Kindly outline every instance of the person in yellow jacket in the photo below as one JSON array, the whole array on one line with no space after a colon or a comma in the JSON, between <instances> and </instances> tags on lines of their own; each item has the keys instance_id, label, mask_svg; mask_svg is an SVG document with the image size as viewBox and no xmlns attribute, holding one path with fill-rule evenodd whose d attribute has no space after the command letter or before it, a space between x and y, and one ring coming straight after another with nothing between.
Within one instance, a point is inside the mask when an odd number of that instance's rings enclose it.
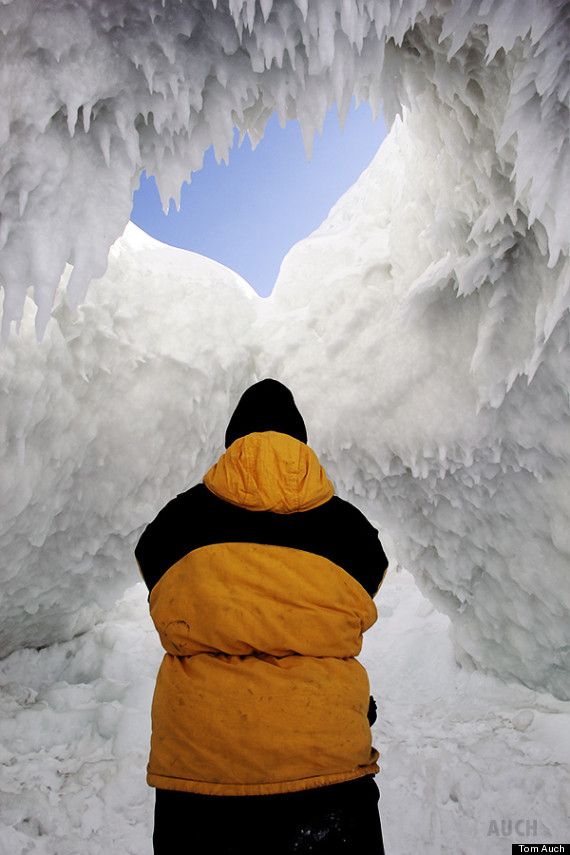
<instances>
[{"instance_id":1,"label":"person in yellow jacket","mask_svg":"<svg viewBox=\"0 0 570 855\"><path fill-rule=\"evenodd\" d=\"M339 498L308 442L305 425L288 388L274 380L264 380L247 389L241 398L226 430L226 451L200 483L171 501L145 530L134 552L149 590L150 612L165 651L152 703L152 738L147 780L156 789L154 855L166 853L372 853L383 855L376 774L378 754L371 743L371 701L367 673L358 660L363 634L377 619L373 598L385 575L387 560L375 530L357 508Z\"/></svg>"}]
</instances>

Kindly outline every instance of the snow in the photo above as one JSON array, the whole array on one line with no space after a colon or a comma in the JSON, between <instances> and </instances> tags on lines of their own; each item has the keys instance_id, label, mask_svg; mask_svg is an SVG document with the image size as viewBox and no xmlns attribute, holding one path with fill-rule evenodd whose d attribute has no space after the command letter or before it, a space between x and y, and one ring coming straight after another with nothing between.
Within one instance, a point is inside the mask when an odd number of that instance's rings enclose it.
<instances>
[{"instance_id":1,"label":"snow","mask_svg":"<svg viewBox=\"0 0 570 855\"><path fill-rule=\"evenodd\" d=\"M139 583L89 632L70 641L37 650L20 650L1 662L1 708L2 818L0 826L0 853L10 855L17 853L64 853L151 852L153 796L146 784L145 773L150 733L149 712L156 673L161 657L160 646L150 623L143 583Z\"/></svg>"},{"instance_id":2,"label":"snow","mask_svg":"<svg viewBox=\"0 0 570 855\"><path fill-rule=\"evenodd\" d=\"M421 851L429 855L504 855L512 842L563 842L567 837L567 794L570 781L570 703L457 666L448 632L449 621L420 594L410 574L392 565L378 599L379 621L367 634L361 660L366 665L380 713L372 734L380 755L380 809L387 852ZM1 707L0 742L2 813L0 820L0 854L33 853L40 855L98 855L105 852L151 855L153 796L145 781L150 729L149 712L154 680L163 653L149 617L144 584L139 583L111 608L91 632L41 650L20 650L0 662Z\"/></svg>"},{"instance_id":3,"label":"snow","mask_svg":"<svg viewBox=\"0 0 570 855\"><path fill-rule=\"evenodd\" d=\"M457 666L448 632L449 621L420 594L410 574L393 568L378 599L379 621L367 640L363 658L382 711L372 733L381 753L379 783L382 795L380 806L387 852L421 851L435 855L450 853L498 855L511 850L504 837L513 842L560 842L568 839L567 796L570 738L569 722L570 704L513 684L507 685L489 675Z\"/></svg>"},{"instance_id":4,"label":"snow","mask_svg":"<svg viewBox=\"0 0 570 855\"><path fill-rule=\"evenodd\" d=\"M0 375L2 599L0 603L2 853L149 852L152 798L144 783L151 692L159 654L131 550L142 528L171 496L199 480L222 448L225 425L240 393L256 378L272 374L291 386L309 427L309 437L341 494L358 503L379 524L394 566L378 600L381 618L364 651L381 712L374 733L382 755L382 810L388 851L504 853L505 837L562 841L567 827L570 616L569 559L570 296L569 247L569 6L553 1L337 0L195 0L1 1L0 6L0 280L5 291ZM226 158L235 122L257 142L271 113L301 122L307 148L333 101L343 115L353 94L383 109L391 132L372 164L317 231L288 253L271 301L260 301L237 275L212 261L160 245L126 223L141 169L156 175L166 204L212 144Z\"/></svg>"}]
</instances>

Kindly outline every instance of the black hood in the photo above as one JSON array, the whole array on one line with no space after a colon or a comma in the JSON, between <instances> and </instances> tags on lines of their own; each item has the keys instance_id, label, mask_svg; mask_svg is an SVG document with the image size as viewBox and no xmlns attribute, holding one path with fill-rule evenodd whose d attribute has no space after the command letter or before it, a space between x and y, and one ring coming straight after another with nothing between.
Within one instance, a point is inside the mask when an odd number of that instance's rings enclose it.
<instances>
[{"instance_id":1,"label":"black hood","mask_svg":"<svg viewBox=\"0 0 570 855\"><path fill-rule=\"evenodd\" d=\"M227 448L237 439L254 432L274 431L290 435L303 443L307 443L307 433L303 419L296 405L291 391L281 383L272 379L267 379L254 384L243 393L229 422L225 437L225 447Z\"/></svg>"}]
</instances>

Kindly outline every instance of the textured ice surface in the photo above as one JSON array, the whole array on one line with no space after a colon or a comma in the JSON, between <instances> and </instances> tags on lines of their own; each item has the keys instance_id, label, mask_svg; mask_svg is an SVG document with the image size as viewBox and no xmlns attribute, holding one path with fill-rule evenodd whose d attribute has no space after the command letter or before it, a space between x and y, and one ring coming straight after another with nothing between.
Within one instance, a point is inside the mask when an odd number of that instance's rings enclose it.
<instances>
[{"instance_id":1,"label":"textured ice surface","mask_svg":"<svg viewBox=\"0 0 570 855\"><path fill-rule=\"evenodd\" d=\"M480 148L480 171L492 171L495 149L517 138L512 175L528 221L540 220L552 264L569 241L564 216L570 203L561 175L568 166L568 5L554 0L463 0L454 4L444 0L233 0L86 0L70 3L53 0L1 0L0 5L0 250L0 275L5 291L3 327L6 336L11 321L20 318L26 288L33 288L39 332L44 329L65 262L74 265L67 292L73 305L81 302L90 279L103 274L110 245L121 234L129 218L133 191L143 168L155 175L165 204L178 196L182 181L201 166L204 151L213 143L218 158L227 157L235 123L257 142L270 115L277 110L282 122L298 116L309 152L315 129L321 127L327 108L336 101L342 118L354 93L377 110L383 99L387 124L404 104L424 113L435 104L438 114L456 113L457 122L442 143L453 160L463 161L471 149ZM467 220L492 238L489 227ZM421 95L437 95L422 104Z\"/></svg>"},{"instance_id":2,"label":"textured ice surface","mask_svg":"<svg viewBox=\"0 0 570 855\"><path fill-rule=\"evenodd\" d=\"M26 288L33 289L42 344L32 342L30 301L21 331L1 354L3 399L2 624L4 651L68 636L87 626L96 609L116 596L133 570L128 553L138 530L167 497L201 475L221 443L222 427L236 396L256 372L272 371L292 384L306 415L315 448L324 454L340 489L359 497L392 537L396 554L452 621L459 656L568 698L569 631L568 381L570 276L568 270L569 5L551 0L430 0L329 0L219 0L210 2L5 0L0 3L0 274L5 292L4 331L23 314ZM218 156L226 156L235 122L257 140L270 113L301 120L307 143L335 99L344 113L354 93L383 106L392 133L371 168L338 206L322 229L289 254L273 301L260 309L229 272L171 251L118 244L105 279L94 284L78 317L72 315L60 294L52 321L47 322L62 271L72 306L82 302L89 280L104 273L109 247L127 223L133 191L142 168L156 174L165 203L213 141Z\"/></svg>"},{"instance_id":3,"label":"textured ice surface","mask_svg":"<svg viewBox=\"0 0 570 855\"><path fill-rule=\"evenodd\" d=\"M397 559L412 570L423 590L450 616L460 657L570 698L570 566L570 510L569 313L563 310L546 336L543 323L548 297L568 287L568 259L562 257L551 267L522 211L503 174L484 182L476 154L452 171L442 139L453 130L454 116L443 122L434 105L422 114L406 112L403 123L398 119L371 166L345 195L319 230L293 248L286 258L263 324L268 341L264 369L292 385L311 430L310 441L320 450L338 487L351 492L394 539ZM491 240L478 236L472 223L484 218L496 236ZM505 218L496 222L498 197L502 195Z\"/></svg>"},{"instance_id":4,"label":"textured ice surface","mask_svg":"<svg viewBox=\"0 0 570 855\"><path fill-rule=\"evenodd\" d=\"M3 655L23 645L39 646L69 637L91 626L101 607L108 607L139 576L132 551L142 528L169 499L198 480L223 446L224 429L233 405L253 375L247 335L257 297L238 275L209 259L159 244L131 224L112 250L106 275L92 284L87 300L75 316L61 298L41 344L35 341L31 300L20 335L11 337L0 357L1 442L0 477L3 498L1 520L2 589L0 649Z\"/></svg>"}]
</instances>

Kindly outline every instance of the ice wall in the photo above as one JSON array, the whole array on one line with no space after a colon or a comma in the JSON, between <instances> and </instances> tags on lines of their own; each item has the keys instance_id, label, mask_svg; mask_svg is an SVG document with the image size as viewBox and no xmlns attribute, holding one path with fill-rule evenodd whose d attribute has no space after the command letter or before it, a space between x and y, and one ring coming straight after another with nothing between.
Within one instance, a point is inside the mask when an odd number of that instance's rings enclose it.
<instances>
[{"instance_id":1,"label":"ice wall","mask_svg":"<svg viewBox=\"0 0 570 855\"><path fill-rule=\"evenodd\" d=\"M570 698L570 404L570 267L564 237L567 233L566 198L549 192L541 213L535 215L537 194L544 192L539 167L545 150L539 144L521 154L521 135L510 136L504 129L513 113L515 58L501 53L485 65L486 39L481 31L467 37L463 50L476 70L476 84L463 87L463 101L428 84L394 127L369 168L337 204L321 228L291 250L283 265L264 326L268 341L265 370L292 383L312 431L311 440L324 454L337 486L353 494L394 539L394 554L414 575L431 600L451 617L458 658ZM521 157L534 172L533 184L522 184L516 174ZM562 159L557 176L565 194L570 188L568 172ZM519 44L513 53L522 58L529 45ZM534 114L519 108L529 126ZM446 96L457 102L452 110L445 103Z\"/></svg>"},{"instance_id":2,"label":"ice wall","mask_svg":"<svg viewBox=\"0 0 570 855\"><path fill-rule=\"evenodd\" d=\"M0 5L0 276L4 291L3 337L27 309L23 333L2 354L6 478L3 530L5 645L39 644L87 625L78 604L113 595L124 550L154 504L200 474L235 395L257 371L273 370L292 382L341 489L356 493L393 536L398 554L437 603L451 615L459 649L476 662L567 697L569 509L564 486L568 464L569 3L552 0L329 0L79 0L1 0ZM346 111L352 94L383 105L387 124L402 113L372 169L345 198L322 229L287 258L272 308L259 313L226 271L218 288L205 287L212 273L177 261L171 278L158 273L167 256L119 243L107 274L76 319L56 293L61 274L72 307L83 302L90 278L103 275L109 248L128 220L132 194L142 168L156 175L166 204L213 141L219 158L226 155L235 122L257 140L269 115L300 119L308 146L332 101ZM207 426L190 437L178 482L179 441L168 434L176 420L168 393L171 373L176 390L189 383L186 419L207 418ZM28 287L36 303L39 348L30 342Z\"/></svg>"},{"instance_id":3,"label":"ice wall","mask_svg":"<svg viewBox=\"0 0 570 855\"><path fill-rule=\"evenodd\" d=\"M197 481L222 449L225 427L233 405L253 377L253 361L248 335L257 296L235 273L209 259L159 244L131 224L111 251L106 276L94 282L78 315L71 313L61 294L42 343L35 342L32 304L28 298L20 336L12 336L0 356L0 418L2 503L0 537L2 591L0 630L0 656L23 646L40 646L69 638L85 629L139 577L133 551L139 533L168 500Z\"/></svg>"}]
</instances>

